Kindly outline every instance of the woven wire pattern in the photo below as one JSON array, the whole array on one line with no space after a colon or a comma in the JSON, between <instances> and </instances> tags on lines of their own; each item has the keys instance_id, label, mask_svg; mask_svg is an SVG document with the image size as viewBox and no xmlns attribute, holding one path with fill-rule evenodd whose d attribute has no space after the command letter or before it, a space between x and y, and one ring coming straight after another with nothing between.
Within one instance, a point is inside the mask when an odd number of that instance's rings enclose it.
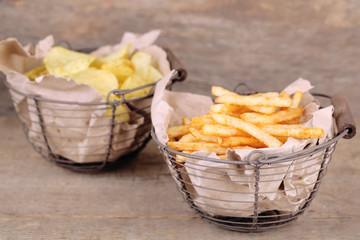
<instances>
[{"instance_id":1,"label":"woven wire pattern","mask_svg":"<svg viewBox=\"0 0 360 240\"><path fill-rule=\"evenodd\" d=\"M247 159L229 160L223 160L201 156L188 154L174 150L159 142L152 128L152 138L157 142L159 151L162 155L175 182L178 190L190 207L198 215L203 219L222 228L243 232L258 232L265 231L283 226L297 219L299 215L303 214L313 200L325 174L338 140L346 136L347 130L321 144L306 146L303 150L281 156L277 155L268 155L260 150L254 150L248 154ZM242 83L235 87L234 91L245 95L257 93ZM329 98L327 95L314 94L315 96ZM293 184L298 181L306 182L300 185ZM268 185L276 186L270 189Z\"/></svg>"},{"instance_id":2,"label":"woven wire pattern","mask_svg":"<svg viewBox=\"0 0 360 240\"><path fill-rule=\"evenodd\" d=\"M345 133L345 132L325 143L294 153L283 156L268 156L264 158L261 153L257 158L242 162L215 159L185 154L174 150L158 142L154 131L152 131L153 139L158 143L159 149L180 192L187 203L201 218L222 228L244 232L257 232L264 231L285 225L296 219L308 208L316 193L325 174L337 142ZM269 191L262 187L264 183L270 183L279 184L279 191ZM227 191L234 184L249 184L252 188L246 189L239 187L237 191ZM307 184L300 187L292 187L292 181L308 178ZM182 162L180 155L188 158L186 162ZM277 195L275 199L266 198L266 196ZM200 178L203 184L197 183ZM194 157L198 161L190 161Z\"/></svg>"},{"instance_id":3,"label":"woven wire pattern","mask_svg":"<svg viewBox=\"0 0 360 240\"><path fill-rule=\"evenodd\" d=\"M118 163L125 159L129 155L135 154L143 148L150 139L151 122L150 111L153 94L152 89L146 96L135 98L127 99L125 94L140 90L144 88L152 88L156 83L146 85L130 90L115 90L109 93L107 102L84 103L80 102L62 101L41 98L34 95L25 94L13 88L5 81L10 93L18 117L28 140L35 150L48 160L55 163L60 166L74 170L81 171L86 171L101 170ZM121 96L118 101L109 101L109 95ZM118 112L116 111L119 106L126 107L126 111Z\"/></svg>"}]
</instances>

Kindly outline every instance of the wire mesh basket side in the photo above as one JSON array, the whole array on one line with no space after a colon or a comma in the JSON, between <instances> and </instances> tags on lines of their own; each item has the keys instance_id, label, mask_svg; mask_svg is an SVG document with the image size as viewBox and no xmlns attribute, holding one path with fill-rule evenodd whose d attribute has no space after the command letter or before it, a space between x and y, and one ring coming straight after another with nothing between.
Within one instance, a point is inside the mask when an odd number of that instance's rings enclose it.
<instances>
[{"instance_id":1,"label":"wire mesh basket side","mask_svg":"<svg viewBox=\"0 0 360 240\"><path fill-rule=\"evenodd\" d=\"M222 160L212 159L204 157L198 157L194 160L189 155L178 152L158 143L159 149L180 192L185 200L196 213L205 220L225 229L247 232L258 232L268 230L288 224L299 217L309 206L315 195L326 172L327 167L337 142L338 137L311 151L298 153L301 157L265 164L261 163L253 164L246 162L236 163L232 161ZM292 187L290 183L304 178L308 179L307 184L303 186ZM278 186L276 191L266 189L269 183ZM185 163L181 157L187 157ZM152 132L155 142L154 132Z\"/></svg>"},{"instance_id":2,"label":"wire mesh basket side","mask_svg":"<svg viewBox=\"0 0 360 240\"><path fill-rule=\"evenodd\" d=\"M46 159L66 168L81 171L96 170L100 170L106 167L111 166L121 161L120 157L125 157L129 155L134 154L143 148L150 139L151 122L150 115L150 110L153 93L151 92L146 96L135 99L126 99L125 97L118 101L98 103L82 103L62 101L58 101L40 98L36 96L24 94L8 86L16 111L28 140L33 147L38 152Z\"/></svg>"}]
</instances>

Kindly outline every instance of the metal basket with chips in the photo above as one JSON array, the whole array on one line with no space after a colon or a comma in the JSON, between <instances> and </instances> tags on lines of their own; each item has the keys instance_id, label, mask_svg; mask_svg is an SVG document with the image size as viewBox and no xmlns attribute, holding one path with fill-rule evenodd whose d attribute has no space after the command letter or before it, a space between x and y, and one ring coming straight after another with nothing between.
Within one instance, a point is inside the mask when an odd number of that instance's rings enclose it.
<instances>
[{"instance_id":1,"label":"metal basket with chips","mask_svg":"<svg viewBox=\"0 0 360 240\"><path fill-rule=\"evenodd\" d=\"M62 167L80 171L96 171L112 167L117 163L125 161L145 147L150 138L151 123L150 116L150 108L154 90L157 81L129 88L116 89L103 93L85 84L78 84L73 80L59 79L55 76L41 75L42 86L40 88L35 80L31 82L18 70L17 72L9 71L4 75L0 76L4 81L9 90L18 117L28 140L35 150L48 160ZM153 49L161 50L162 58L168 61L168 67L175 70L172 80L166 88L170 88L177 81L183 81L186 77L186 71L178 60L168 48L162 48L152 45ZM27 59L32 57L22 52L18 43L10 40L0 53L4 55L12 51L12 55L1 57L9 62L0 61L0 65L4 66L11 65L18 50L26 61L21 61L23 69L32 69L27 65ZM77 52L90 52L95 49L78 50ZM25 82L26 84L15 84L17 80ZM61 81L66 82L66 86L60 85ZM76 66L83 64L79 59ZM153 36L159 33L149 33Z\"/></svg>"},{"instance_id":2,"label":"metal basket with chips","mask_svg":"<svg viewBox=\"0 0 360 240\"><path fill-rule=\"evenodd\" d=\"M267 152L263 149L248 149L247 154L241 157L231 150L227 150L226 159L220 159L214 152L198 151L192 154L182 151L173 149L164 143L165 136L159 125L155 126L152 131L152 135L166 163L179 191L192 210L203 219L222 228L244 232L259 232L273 229L287 224L295 220L308 208L316 193L325 174L338 140L342 138L352 138L356 132L355 124L347 100L341 95L335 95L331 98L331 102L334 107L334 113L330 112L329 117L333 116L336 121L337 131L332 125L324 142L315 141L311 144L305 143L296 151L292 150L285 154L280 154L276 150ZM329 97L322 94L312 94L318 98ZM241 93L250 94L257 93L251 90ZM157 136L156 127L161 130Z\"/></svg>"}]
</instances>

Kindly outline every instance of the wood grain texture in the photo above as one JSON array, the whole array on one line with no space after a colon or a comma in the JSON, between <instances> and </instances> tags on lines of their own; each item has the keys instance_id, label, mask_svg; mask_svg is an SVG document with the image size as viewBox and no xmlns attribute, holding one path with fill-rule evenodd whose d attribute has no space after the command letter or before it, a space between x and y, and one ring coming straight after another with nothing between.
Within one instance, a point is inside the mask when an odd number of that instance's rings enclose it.
<instances>
[{"instance_id":1,"label":"wood grain texture","mask_svg":"<svg viewBox=\"0 0 360 240\"><path fill-rule=\"evenodd\" d=\"M142 33L154 28L163 29L163 34L157 43L169 46L186 66L189 72L189 77L185 84L179 85L176 89L197 92L200 84L207 94L210 84L219 84L231 89L239 82L245 82L258 91L281 90L290 82L300 77L310 80L316 87L316 91L331 94L337 91L345 91L355 114L359 115L360 109L358 94L359 90L358 84L360 52L358 45L360 38L360 2L348 0L317 0L311 1L259 0L255 1L235 0L218 1L214 0L183 1L145 0L129 1L101 0L74 1L68 0L60 1L31 0L2 0L0 4L0 40L15 36L24 44L36 42L51 33L59 43L66 40L75 48L84 48L117 43L125 30Z\"/></svg>"},{"instance_id":2,"label":"wood grain texture","mask_svg":"<svg viewBox=\"0 0 360 240\"><path fill-rule=\"evenodd\" d=\"M203 221L193 213L177 191L174 183L153 141L132 161L110 172L96 173L79 173L60 168L40 157L26 141L18 122L14 116L1 116L0 121L1 129L0 152L0 239L34 238L55 239L83 238L88 239L186 239L190 237L194 239L233 239L237 238L248 239L285 239L357 239L360 235L358 227L360 223L360 188L358 184L360 168L358 164L360 160L357 148L360 143L360 137L350 140L339 141L330 166L317 195L307 212L296 221L283 228L264 233L254 234L243 234L220 229ZM355 122L360 123L358 116Z\"/></svg>"},{"instance_id":3,"label":"wood grain texture","mask_svg":"<svg viewBox=\"0 0 360 240\"><path fill-rule=\"evenodd\" d=\"M331 94L341 90L349 99L358 127L360 123L360 98L358 85L360 52L360 1L342 0L289 1L285 0L259 0L255 1L235 0L218 1L214 0L180 1L152 0L123 1L107 0L56 1L34 0L0 0L0 40L15 36L23 44L34 43L51 33L59 43L64 40L70 42L73 48L84 48L117 43L125 30L142 33L155 28L164 30L158 44L169 46L188 69L189 77L184 83L175 85L175 90L210 94L210 85L215 84L231 88L239 82L245 82L254 89L260 91L280 90L299 77L310 79L318 92ZM255 234L246 234L224 230L203 221L192 212L179 193L153 141L131 161L112 171L92 174L73 172L59 167L41 158L28 143L16 118L9 95L2 81L0 91L0 239L232 239L360 239L360 216L359 155L360 136L350 140L340 140L335 151L327 173L311 206L298 220L283 228L268 232Z\"/></svg>"}]
</instances>

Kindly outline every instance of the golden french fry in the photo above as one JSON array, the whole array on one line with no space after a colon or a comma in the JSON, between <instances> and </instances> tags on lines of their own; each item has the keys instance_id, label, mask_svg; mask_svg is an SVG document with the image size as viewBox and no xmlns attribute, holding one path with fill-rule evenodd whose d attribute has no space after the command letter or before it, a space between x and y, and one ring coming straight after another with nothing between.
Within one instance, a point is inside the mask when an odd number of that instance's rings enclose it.
<instances>
[{"instance_id":1,"label":"golden french fry","mask_svg":"<svg viewBox=\"0 0 360 240\"><path fill-rule=\"evenodd\" d=\"M279 123L292 120L301 117L303 110L303 108L291 108L293 109L288 109L276 112L272 114L268 115L269 114L253 113L244 113L239 117L243 120L250 123L258 125L273 124Z\"/></svg>"},{"instance_id":2,"label":"golden french fry","mask_svg":"<svg viewBox=\"0 0 360 240\"><path fill-rule=\"evenodd\" d=\"M188 133L184 135L179 139L179 142L196 142L197 140L197 138L192 134L190 133Z\"/></svg>"},{"instance_id":3,"label":"golden french fry","mask_svg":"<svg viewBox=\"0 0 360 240\"><path fill-rule=\"evenodd\" d=\"M194 128L189 128L190 133L194 136L197 140L207 142L217 143L218 141L217 137L213 136L204 135L198 130Z\"/></svg>"},{"instance_id":4,"label":"golden french fry","mask_svg":"<svg viewBox=\"0 0 360 240\"><path fill-rule=\"evenodd\" d=\"M222 160L226 160L226 154L218 154L217 156Z\"/></svg>"},{"instance_id":5,"label":"golden french fry","mask_svg":"<svg viewBox=\"0 0 360 240\"><path fill-rule=\"evenodd\" d=\"M239 136L248 136L250 135L245 132L236 128L231 127L217 124L218 125L203 125L202 129L201 130L202 134L212 136L224 137Z\"/></svg>"},{"instance_id":6,"label":"golden french fry","mask_svg":"<svg viewBox=\"0 0 360 240\"><path fill-rule=\"evenodd\" d=\"M190 119L186 116L184 116L182 120L182 124L185 125L190 125L191 123L191 119Z\"/></svg>"},{"instance_id":7,"label":"golden french fry","mask_svg":"<svg viewBox=\"0 0 360 240\"><path fill-rule=\"evenodd\" d=\"M184 135L188 133L189 133L189 129L190 125L181 125L177 126L170 127L167 129L167 133L170 139L171 138L176 138Z\"/></svg>"},{"instance_id":8,"label":"golden french fry","mask_svg":"<svg viewBox=\"0 0 360 240\"><path fill-rule=\"evenodd\" d=\"M225 104L215 104L211 106L211 112L217 113L221 113L226 111L225 106Z\"/></svg>"},{"instance_id":9,"label":"golden french fry","mask_svg":"<svg viewBox=\"0 0 360 240\"><path fill-rule=\"evenodd\" d=\"M294 95L293 96L293 102L291 106L289 107L292 108L297 108L299 106L303 96L303 92L299 91L296 91Z\"/></svg>"},{"instance_id":10,"label":"golden french fry","mask_svg":"<svg viewBox=\"0 0 360 240\"><path fill-rule=\"evenodd\" d=\"M289 107L292 103L292 98L276 97L269 98L271 97L255 96L244 96L232 94L227 94L229 95L223 95L215 99L216 104L217 103L224 103L241 105L250 106L257 106L278 107Z\"/></svg>"},{"instance_id":11,"label":"golden french fry","mask_svg":"<svg viewBox=\"0 0 360 240\"><path fill-rule=\"evenodd\" d=\"M238 93L231 91L228 90L222 87L218 86L212 86L211 93L212 91L212 95L217 96L221 96L230 94L234 94L239 95ZM264 93L259 93L252 95L255 96L272 97L279 97L280 94L276 92L268 92Z\"/></svg>"},{"instance_id":12,"label":"golden french fry","mask_svg":"<svg viewBox=\"0 0 360 240\"><path fill-rule=\"evenodd\" d=\"M212 95L217 96L221 96L229 94L237 94L237 93L230 91L222 87L218 86L212 86L211 90L212 94Z\"/></svg>"},{"instance_id":13,"label":"golden french fry","mask_svg":"<svg viewBox=\"0 0 360 240\"><path fill-rule=\"evenodd\" d=\"M293 119L285 121L282 121L281 124L299 124L300 122L301 116L300 116L298 117L297 117Z\"/></svg>"},{"instance_id":14,"label":"golden french fry","mask_svg":"<svg viewBox=\"0 0 360 240\"><path fill-rule=\"evenodd\" d=\"M248 146L237 146L235 147L230 148L232 149L254 149L254 147Z\"/></svg>"},{"instance_id":15,"label":"golden french fry","mask_svg":"<svg viewBox=\"0 0 360 240\"><path fill-rule=\"evenodd\" d=\"M262 129L253 124L249 123L246 122L241 119L229 116L230 115L212 113L212 116L215 121L221 124L228 125L232 127L234 127L246 132L257 139L264 144L269 147L281 147L282 143L274 137L269 134Z\"/></svg>"},{"instance_id":16,"label":"golden french fry","mask_svg":"<svg viewBox=\"0 0 360 240\"><path fill-rule=\"evenodd\" d=\"M277 109L277 107L273 107L255 106L247 106L247 108L243 107L241 107L238 105L232 105L232 106L228 106L227 108L223 106L222 107L218 106L211 109L213 110L211 111L220 113L221 112L228 112L226 111L238 112L241 108L243 112L251 110L257 112L269 114L274 113ZM216 96L221 96L229 94L237 94L234 92L232 92L218 86L213 86L212 89L212 94ZM262 93L256 94L253 96L270 97L278 97L279 95L278 93L274 92L270 92L268 93ZM237 106L236 107L234 107L233 106ZM215 106L217 105L212 105Z\"/></svg>"},{"instance_id":17,"label":"golden french fry","mask_svg":"<svg viewBox=\"0 0 360 240\"><path fill-rule=\"evenodd\" d=\"M255 112L267 114L271 114L275 112L276 111L278 107L273 107L257 106L247 106L248 109L253 111Z\"/></svg>"},{"instance_id":18,"label":"golden french fry","mask_svg":"<svg viewBox=\"0 0 360 240\"><path fill-rule=\"evenodd\" d=\"M214 120L210 117L206 116L198 116L191 119L191 126L198 129L201 129L203 125L208 124L216 124Z\"/></svg>"},{"instance_id":19,"label":"golden french fry","mask_svg":"<svg viewBox=\"0 0 360 240\"><path fill-rule=\"evenodd\" d=\"M290 95L284 91L281 91L280 96L285 98L290 99Z\"/></svg>"},{"instance_id":20,"label":"golden french fry","mask_svg":"<svg viewBox=\"0 0 360 240\"><path fill-rule=\"evenodd\" d=\"M224 104L224 113L229 113L227 112L235 113L239 115L243 113L251 111L249 107L250 106L246 106L231 104Z\"/></svg>"},{"instance_id":21,"label":"golden french fry","mask_svg":"<svg viewBox=\"0 0 360 240\"><path fill-rule=\"evenodd\" d=\"M288 139L288 137L280 136L273 136L276 138L284 144Z\"/></svg>"},{"instance_id":22,"label":"golden french fry","mask_svg":"<svg viewBox=\"0 0 360 240\"><path fill-rule=\"evenodd\" d=\"M220 144L214 143L192 142L188 143L189 142L167 142L168 146L173 149L179 151L203 151L214 152L217 154L226 154L227 148L224 148L219 145Z\"/></svg>"},{"instance_id":23,"label":"golden french fry","mask_svg":"<svg viewBox=\"0 0 360 240\"><path fill-rule=\"evenodd\" d=\"M175 160L177 163L181 163L185 162L187 158L184 156L176 154L175 156Z\"/></svg>"},{"instance_id":24,"label":"golden french fry","mask_svg":"<svg viewBox=\"0 0 360 240\"><path fill-rule=\"evenodd\" d=\"M284 98L290 99L290 95L284 91L281 91L281 92L280 96ZM284 110L288 108L289 107L280 107L280 110Z\"/></svg>"},{"instance_id":25,"label":"golden french fry","mask_svg":"<svg viewBox=\"0 0 360 240\"><path fill-rule=\"evenodd\" d=\"M250 106L245 106L230 104L215 104L211 106L211 112L218 113L225 113L234 116L238 117L239 116L243 113L251 111L250 108Z\"/></svg>"},{"instance_id":26,"label":"golden french fry","mask_svg":"<svg viewBox=\"0 0 360 240\"><path fill-rule=\"evenodd\" d=\"M319 138L323 137L325 131L321 128L311 127L302 128L304 127L299 127L297 126L293 127L289 125L284 126L280 124L276 125L265 125L261 127L264 131L272 135L277 136L287 137L298 138L310 139L311 138Z\"/></svg>"},{"instance_id":27,"label":"golden french fry","mask_svg":"<svg viewBox=\"0 0 360 240\"><path fill-rule=\"evenodd\" d=\"M296 124L280 124L266 125L270 127L274 127L289 128L300 128L306 123L298 123Z\"/></svg>"},{"instance_id":28,"label":"golden french fry","mask_svg":"<svg viewBox=\"0 0 360 240\"><path fill-rule=\"evenodd\" d=\"M266 147L264 143L260 142L258 139L251 137L244 137L238 136L236 137L232 137L220 138L219 136L218 141L219 145L223 147L229 147L244 146L248 146L256 148Z\"/></svg>"},{"instance_id":29,"label":"golden french fry","mask_svg":"<svg viewBox=\"0 0 360 240\"><path fill-rule=\"evenodd\" d=\"M252 95L255 96L261 96L270 98L274 97L278 97L281 95L277 92L267 92L263 93L259 93Z\"/></svg>"}]
</instances>

